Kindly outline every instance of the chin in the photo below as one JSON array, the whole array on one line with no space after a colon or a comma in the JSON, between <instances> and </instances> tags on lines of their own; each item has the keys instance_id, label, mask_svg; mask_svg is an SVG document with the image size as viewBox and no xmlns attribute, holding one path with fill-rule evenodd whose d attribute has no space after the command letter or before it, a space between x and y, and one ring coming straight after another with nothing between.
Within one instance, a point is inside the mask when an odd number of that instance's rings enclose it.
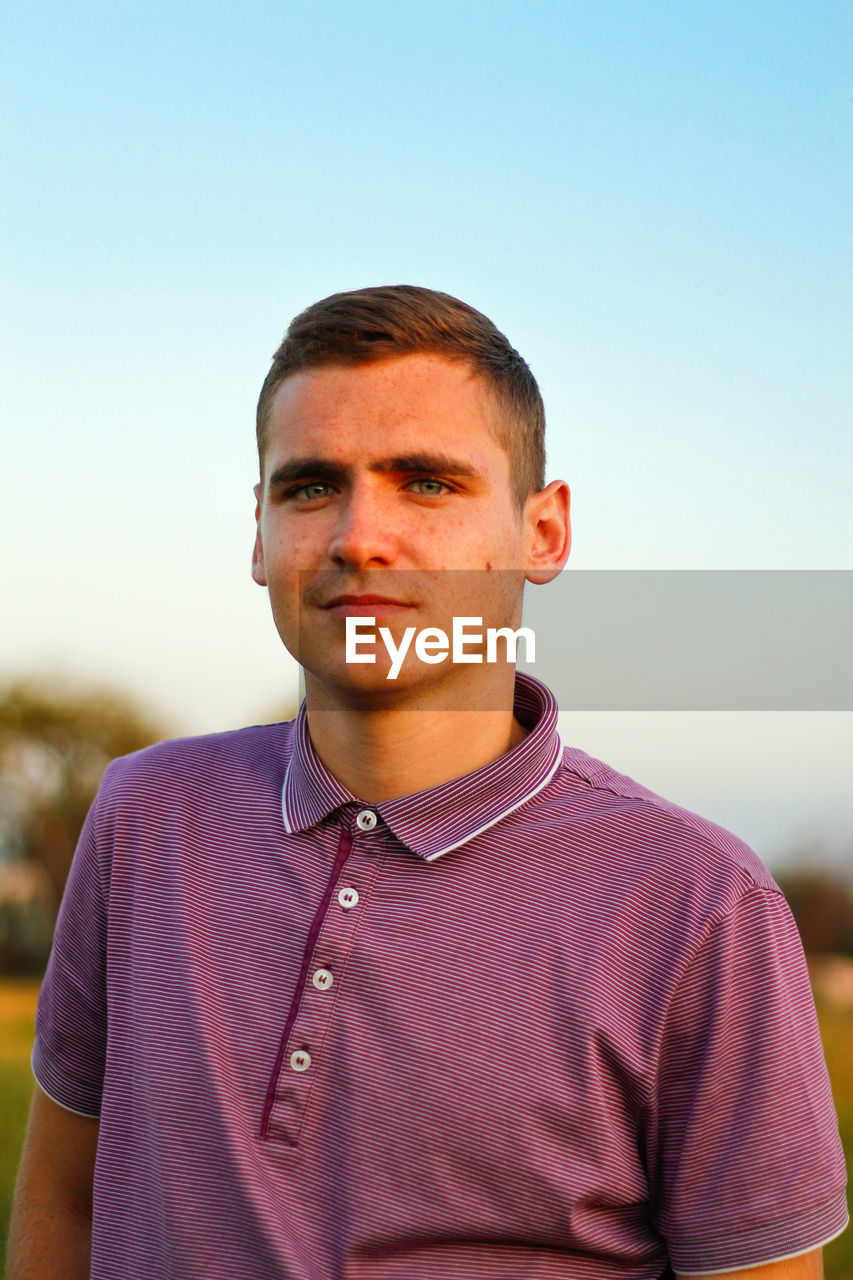
<instances>
[{"instance_id":1,"label":"chin","mask_svg":"<svg viewBox=\"0 0 853 1280\"><path fill-rule=\"evenodd\" d=\"M406 708L412 710L463 709L469 699L482 707L480 681L472 678L474 671L483 672L481 667L442 665L431 665L425 669L421 664L410 667L405 663L395 680L387 679L388 666L370 664L331 668L327 665L305 666L307 689L312 685L321 687L329 701L357 710L390 710ZM481 695L470 698L475 688Z\"/></svg>"}]
</instances>

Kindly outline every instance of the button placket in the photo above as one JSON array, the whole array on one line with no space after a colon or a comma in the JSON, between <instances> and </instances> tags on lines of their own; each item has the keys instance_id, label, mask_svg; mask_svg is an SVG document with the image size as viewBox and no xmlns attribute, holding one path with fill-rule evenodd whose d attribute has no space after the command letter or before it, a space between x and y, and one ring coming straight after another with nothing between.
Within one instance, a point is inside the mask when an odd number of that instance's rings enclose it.
<instances>
[{"instance_id":1,"label":"button placket","mask_svg":"<svg viewBox=\"0 0 853 1280\"><path fill-rule=\"evenodd\" d=\"M291 1145L297 1144L315 1080L324 1060L324 1047L334 1016L337 1000L345 995L344 968L362 917L367 890L378 872L382 858L365 852L374 843L362 836L356 821L351 850L338 872L339 887L333 890L315 940L303 985L297 1013L289 1032L284 1065L276 1084L268 1131L270 1135Z\"/></svg>"}]
</instances>

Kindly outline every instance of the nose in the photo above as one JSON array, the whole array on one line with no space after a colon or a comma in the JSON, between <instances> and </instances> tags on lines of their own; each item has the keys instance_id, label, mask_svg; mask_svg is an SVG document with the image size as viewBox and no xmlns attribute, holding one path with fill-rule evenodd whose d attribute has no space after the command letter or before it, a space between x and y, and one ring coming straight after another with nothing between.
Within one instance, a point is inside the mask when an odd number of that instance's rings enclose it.
<instances>
[{"instance_id":1,"label":"nose","mask_svg":"<svg viewBox=\"0 0 853 1280\"><path fill-rule=\"evenodd\" d=\"M336 566L358 569L370 567L389 567L396 558L395 539L389 512L382 501L381 496L365 476L365 482L354 484L345 502L339 506L339 517L329 544L329 557Z\"/></svg>"}]
</instances>

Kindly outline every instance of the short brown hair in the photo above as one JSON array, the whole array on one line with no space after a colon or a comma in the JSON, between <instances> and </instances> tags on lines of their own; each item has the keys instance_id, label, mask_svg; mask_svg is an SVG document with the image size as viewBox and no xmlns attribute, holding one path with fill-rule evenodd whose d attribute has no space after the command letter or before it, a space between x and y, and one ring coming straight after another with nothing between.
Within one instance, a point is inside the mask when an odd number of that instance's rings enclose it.
<instances>
[{"instance_id":1,"label":"short brown hair","mask_svg":"<svg viewBox=\"0 0 853 1280\"><path fill-rule=\"evenodd\" d=\"M257 407L257 442L262 471L267 422L272 400L283 381L297 371L329 365L359 365L416 353L433 354L469 363L474 373L482 377L493 394L499 412L495 416L495 437L509 455L513 487L519 506L545 485L544 407L538 385L526 362L486 316L451 295L412 285L379 286L334 294L312 305L294 318L273 358L272 366L263 384Z\"/></svg>"}]
</instances>

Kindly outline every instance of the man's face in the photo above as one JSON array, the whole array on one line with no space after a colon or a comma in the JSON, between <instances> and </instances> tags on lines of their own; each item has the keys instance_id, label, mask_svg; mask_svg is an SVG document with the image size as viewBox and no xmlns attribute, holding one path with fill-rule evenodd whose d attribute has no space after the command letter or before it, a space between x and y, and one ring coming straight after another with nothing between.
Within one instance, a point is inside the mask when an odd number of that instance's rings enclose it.
<instances>
[{"instance_id":1,"label":"man's face","mask_svg":"<svg viewBox=\"0 0 853 1280\"><path fill-rule=\"evenodd\" d=\"M453 676L450 660L430 667L409 659L391 689L384 646L376 644L376 665L345 663L345 617L373 616L399 639L405 627L439 626L450 634L453 614L484 617L484 626L519 626L530 520L518 509L512 490L509 458L489 427L495 406L487 385L464 364L429 355L410 355L359 367L324 367L297 373L285 379L270 407L262 487L258 485L257 534L253 563L254 580L269 588L275 622L283 642L314 678L342 693L399 692L417 682L434 683Z\"/></svg>"}]
</instances>

